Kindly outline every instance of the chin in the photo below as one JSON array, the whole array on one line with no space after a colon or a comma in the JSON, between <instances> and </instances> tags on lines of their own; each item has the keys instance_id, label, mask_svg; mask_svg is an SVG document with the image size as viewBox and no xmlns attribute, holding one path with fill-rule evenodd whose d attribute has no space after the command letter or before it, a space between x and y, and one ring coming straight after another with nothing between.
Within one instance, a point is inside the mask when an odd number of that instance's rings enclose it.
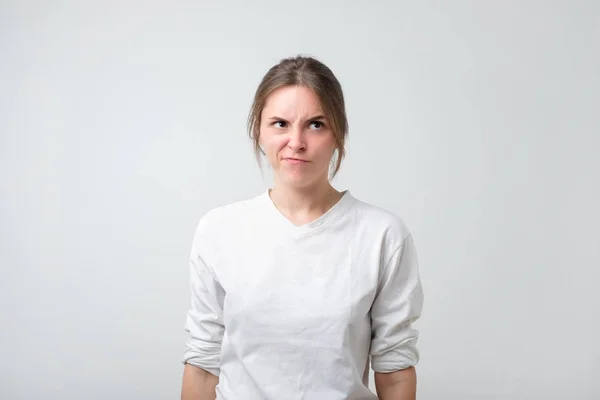
<instances>
[{"instance_id":1,"label":"chin","mask_svg":"<svg viewBox=\"0 0 600 400\"><path fill-rule=\"evenodd\" d=\"M304 188L317 185L320 181L320 177L316 177L312 175L300 174L285 174L279 177L279 182L283 185L293 188Z\"/></svg>"}]
</instances>

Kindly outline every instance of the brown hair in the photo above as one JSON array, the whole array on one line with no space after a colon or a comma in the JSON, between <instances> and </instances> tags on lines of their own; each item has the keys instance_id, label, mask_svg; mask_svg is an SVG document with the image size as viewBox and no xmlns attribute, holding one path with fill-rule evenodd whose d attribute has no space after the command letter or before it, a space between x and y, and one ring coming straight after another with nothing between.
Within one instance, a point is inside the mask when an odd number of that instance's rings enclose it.
<instances>
[{"instance_id":1,"label":"brown hair","mask_svg":"<svg viewBox=\"0 0 600 400\"><path fill-rule=\"evenodd\" d=\"M302 85L312 90L319 99L325 115L328 120L335 139L337 154L333 176L339 171L342 160L345 156L345 143L348 132L348 123L345 108L345 103L341 85L333 73L326 65L314 58L303 56L298 56L283 59L277 64L270 68L261 81L256 91L247 122L248 133L253 142L254 151L260 165L260 154L264 154L259 144L261 117L262 112L268 97L273 91L283 86L296 85Z\"/></svg>"}]
</instances>

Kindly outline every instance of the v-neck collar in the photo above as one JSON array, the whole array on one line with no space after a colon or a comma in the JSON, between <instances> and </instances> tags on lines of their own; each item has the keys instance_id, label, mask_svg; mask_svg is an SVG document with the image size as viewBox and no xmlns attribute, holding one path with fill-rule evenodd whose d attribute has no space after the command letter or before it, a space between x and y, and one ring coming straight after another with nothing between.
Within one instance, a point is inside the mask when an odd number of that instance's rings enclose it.
<instances>
[{"instance_id":1,"label":"v-neck collar","mask_svg":"<svg viewBox=\"0 0 600 400\"><path fill-rule=\"evenodd\" d=\"M278 228L282 229L285 233L296 237L315 232L334 220L348 209L354 199L349 190L342 191L342 197L331 207L323 214L310 222L300 225L296 225L283 214L276 206L270 196L271 187L261 194L267 210Z\"/></svg>"}]
</instances>

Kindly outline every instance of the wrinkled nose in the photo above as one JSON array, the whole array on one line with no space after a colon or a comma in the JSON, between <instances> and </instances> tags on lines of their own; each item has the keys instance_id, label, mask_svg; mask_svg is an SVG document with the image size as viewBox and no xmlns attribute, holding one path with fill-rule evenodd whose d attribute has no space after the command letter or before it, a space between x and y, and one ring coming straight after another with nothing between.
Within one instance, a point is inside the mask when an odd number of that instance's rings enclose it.
<instances>
[{"instance_id":1,"label":"wrinkled nose","mask_svg":"<svg viewBox=\"0 0 600 400\"><path fill-rule=\"evenodd\" d=\"M288 147L295 152L299 152L305 150L306 146L304 134L303 129L296 127L290 131L290 136L288 144Z\"/></svg>"}]
</instances>

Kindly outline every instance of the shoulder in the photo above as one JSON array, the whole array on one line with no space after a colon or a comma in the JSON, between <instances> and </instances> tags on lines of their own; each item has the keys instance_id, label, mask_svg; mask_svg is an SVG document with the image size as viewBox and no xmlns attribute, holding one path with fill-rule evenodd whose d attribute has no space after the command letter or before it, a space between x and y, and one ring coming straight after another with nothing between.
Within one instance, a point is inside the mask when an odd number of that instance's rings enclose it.
<instances>
[{"instance_id":1,"label":"shoulder","mask_svg":"<svg viewBox=\"0 0 600 400\"><path fill-rule=\"evenodd\" d=\"M208 210L200 218L197 224L196 230L196 234L210 236L217 235L222 232L229 232L236 227L244 224L251 216L256 215L261 204L262 194L256 196L221 205Z\"/></svg>"},{"instance_id":2,"label":"shoulder","mask_svg":"<svg viewBox=\"0 0 600 400\"><path fill-rule=\"evenodd\" d=\"M357 198L354 198L357 222L362 228L377 234L377 236L383 235L383 239L388 246L395 247L400 246L411 233L404 219L400 213L384 208L372 203L367 202Z\"/></svg>"}]
</instances>

